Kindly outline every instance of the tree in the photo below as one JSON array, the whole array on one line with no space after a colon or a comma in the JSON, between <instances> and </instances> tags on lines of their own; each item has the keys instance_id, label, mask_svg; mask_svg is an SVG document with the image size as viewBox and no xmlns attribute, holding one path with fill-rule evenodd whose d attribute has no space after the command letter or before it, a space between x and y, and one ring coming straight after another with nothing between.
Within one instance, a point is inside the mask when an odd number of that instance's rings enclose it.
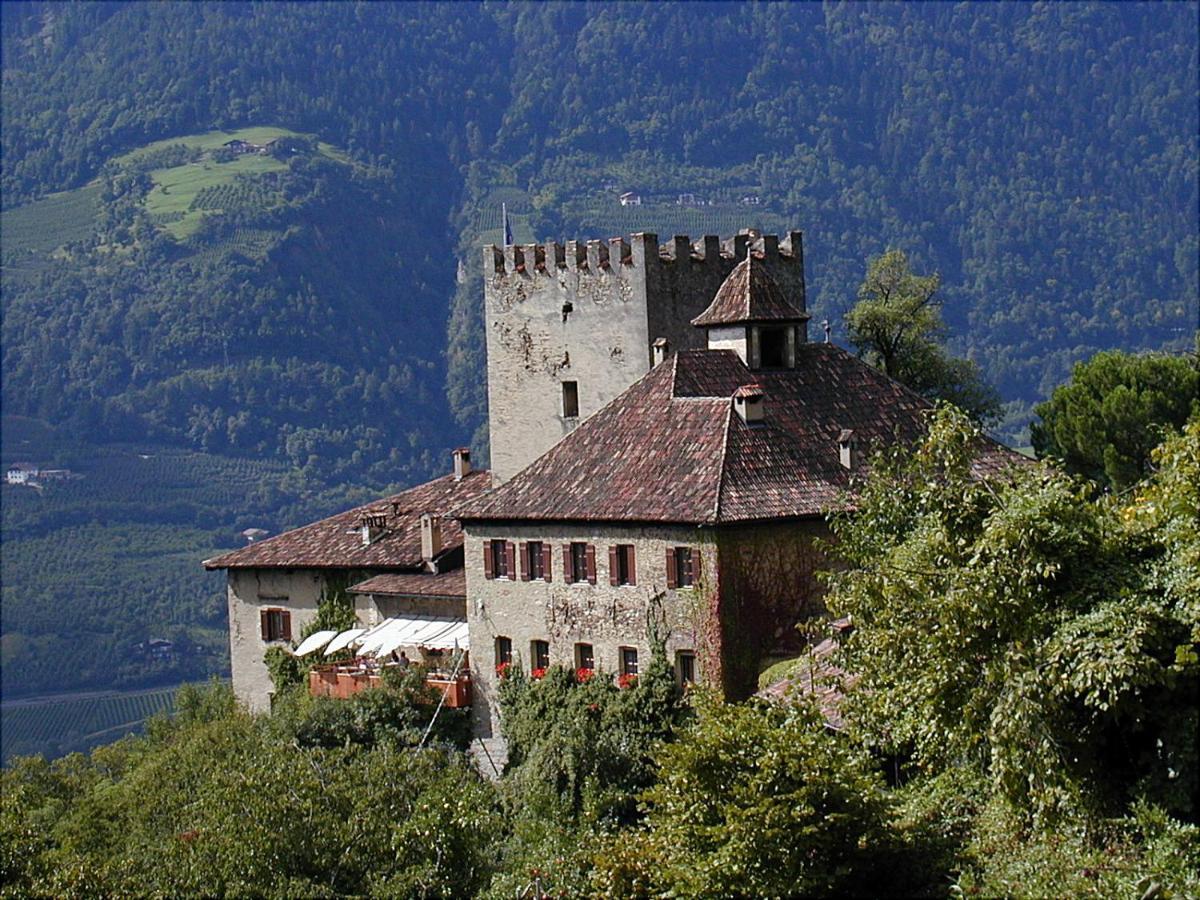
<instances>
[{"instance_id":1,"label":"tree","mask_svg":"<svg viewBox=\"0 0 1200 900\"><path fill-rule=\"evenodd\" d=\"M1186 358L1155 354L1134 354L1108 350L1074 366L1071 382L1056 389L1049 400L1035 407L1040 420L1031 425L1032 444L1039 457L1060 458L1068 470L1119 489L1127 487L1150 472L1151 451L1168 432L1179 430L1190 417L1200 415L1200 357Z\"/></svg>"},{"instance_id":2,"label":"tree","mask_svg":"<svg viewBox=\"0 0 1200 900\"><path fill-rule=\"evenodd\" d=\"M956 404L978 422L994 418L999 410L999 396L982 378L977 365L972 361L949 356L940 343L946 331L936 299L941 277L936 273L925 276L915 274L903 250L891 250L869 262L866 278L858 290L858 302L847 314L850 341L862 357L891 377L931 400L942 400Z\"/></svg>"},{"instance_id":3,"label":"tree","mask_svg":"<svg viewBox=\"0 0 1200 900\"><path fill-rule=\"evenodd\" d=\"M648 816L644 831L616 835L605 843L592 877L594 893L605 896L758 897L820 896L879 892L878 882L870 878L871 863L887 840L888 807L878 767L868 754L843 736L830 734L820 713L808 705L724 704L710 697L697 696L697 716L674 743L664 744L655 756L659 766L659 781L644 795Z\"/></svg>"},{"instance_id":4,"label":"tree","mask_svg":"<svg viewBox=\"0 0 1200 900\"><path fill-rule=\"evenodd\" d=\"M1025 825L1045 826L1058 819L1127 813L1132 801L1143 797L1184 818L1194 817L1196 718L1194 699L1200 671L1193 644L1200 635L1200 535L1196 489L1179 487L1200 469L1200 424L1159 452L1160 471L1142 485L1132 506L1108 496L1090 500L1090 488L1051 467L1028 462L987 483L973 476L971 464L979 434L958 411L945 407L934 416L927 438L910 455L898 450L877 459L854 516L839 516L831 523L845 568L832 575L827 604L833 614L851 616L857 628L844 645L844 666L860 675L848 715L868 743L904 759L910 775L937 775L956 768L972 769L988 780L990 791Z\"/></svg>"}]
</instances>

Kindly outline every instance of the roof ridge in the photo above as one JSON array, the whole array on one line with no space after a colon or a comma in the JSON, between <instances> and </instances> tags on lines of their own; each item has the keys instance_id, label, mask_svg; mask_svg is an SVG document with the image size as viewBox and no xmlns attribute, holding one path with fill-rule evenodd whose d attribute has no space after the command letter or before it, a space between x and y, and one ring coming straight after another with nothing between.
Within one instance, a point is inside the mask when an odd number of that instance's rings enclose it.
<instances>
[{"instance_id":1,"label":"roof ridge","mask_svg":"<svg viewBox=\"0 0 1200 900\"><path fill-rule=\"evenodd\" d=\"M724 489L728 451L729 436L732 425L732 403L727 403L725 410L725 421L719 460L719 468L715 501L712 520L714 524L721 522L721 503Z\"/></svg>"}]
</instances>

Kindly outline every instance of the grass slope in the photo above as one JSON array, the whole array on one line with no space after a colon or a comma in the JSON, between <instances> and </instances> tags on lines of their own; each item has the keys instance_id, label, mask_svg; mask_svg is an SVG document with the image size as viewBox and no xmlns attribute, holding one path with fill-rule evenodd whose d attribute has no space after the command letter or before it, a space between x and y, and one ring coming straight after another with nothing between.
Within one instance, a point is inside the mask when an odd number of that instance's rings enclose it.
<instances>
[{"instance_id":1,"label":"grass slope","mask_svg":"<svg viewBox=\"0 0 1200 900\"><path fill-rule=\"evenodd\" d=\"M85 240L93 234L100 209L101 186L96 182L74 190L53 194L28 205L0 213L0 242L4 275L32 274L43 267L45 255L68 243Z\"/></svg>"}]
</instances>

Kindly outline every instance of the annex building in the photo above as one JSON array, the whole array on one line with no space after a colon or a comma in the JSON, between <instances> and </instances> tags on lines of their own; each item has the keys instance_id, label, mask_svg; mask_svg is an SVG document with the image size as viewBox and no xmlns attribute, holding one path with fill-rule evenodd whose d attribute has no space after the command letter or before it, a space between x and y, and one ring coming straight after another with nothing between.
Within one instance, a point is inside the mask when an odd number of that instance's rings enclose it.
<instances>
[{"instance_id":1,"label":"annex building","mask_svg":"<svg viewBox=\"0 0 1200 900\"><path fill-rule=\"evenodd\" d=\"M663 247L651 233L612 240L484 248L491 472L455 475L208 561L209 568L228 568L234 686L240 698L259 709L269 704L270 685L260 658L271 641L298 641L334 571L351 582L363 627L396 610L384 597L426 604L436 592L442 616L465 619L476 732L483 739L499 737L495 698L499 668L517 663L529 671L557 664L617 676L635 677L657 645L663 646L681 681L706 680L734 698L751 694L763 661L801 649L798 623L822 612L819 539L828 535L824 513L845 503L854 477L875 447L919 437L930 403L831 343L808 343L802 236L793 232L781 241L774 235L741 234L727 241L678 237ZM1013 458L1003 447L987 445L977 462L982 471L999 469ZM268 616L277 610L291 615L289 635L282 638ZM423 522L439 522L439 540L426 541ZM367 539L370 520L382 530L374 545Z\"/></svg>"}]
</instances>

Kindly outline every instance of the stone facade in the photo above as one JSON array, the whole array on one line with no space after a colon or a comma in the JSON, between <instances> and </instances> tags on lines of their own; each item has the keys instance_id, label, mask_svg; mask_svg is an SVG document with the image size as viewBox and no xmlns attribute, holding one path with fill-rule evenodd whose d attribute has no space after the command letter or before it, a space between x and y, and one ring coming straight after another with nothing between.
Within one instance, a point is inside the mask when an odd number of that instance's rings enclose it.
<instances>
[{"instance_id":1,"label":"stone facade","mask_svg":"<svg viewBox=\"0 0 1200 900\"><path fill-rule=\"evenodd\" d=\"M700 675L710 663L701 642L707 586L714 583L716 561L712 531L686 526L597 525L592 527L547 523L527 526L477 523L465 527L468 606L476 730L482 737L497 734L495 650L497 636L511 639L513 659L529 672L531 641L548 641L550 664L576 667L575 644L591 644L596 671L612 674L620 671L620 649L636 648L640 667L651 660L650 628L652 621L664 639L669 660L680 651L694 651ZM519 578L486 578L484 567L484 550L487 539L512 542L543 541L551 546L551 581L524 581ZM704 572L691 589L667 589L666 548L682 546L700 548ZM562 546L571 542L587 542L595 548L596 584L565 582ZM616 545L634 546L636 585L611 586L608 547Z\"/></svg>"},{"instance_id":2,"label":"stone facade","mask_svg":"<svg viewBox=\"0 0 1200 900\"><path fill-rule=\"evenodd\" d=\"M621 648L637 648L641 667L649 661L652 651L650 633L653 624L664 637L668 660L674 662L680 650L695 653L697 679L719 687L727 697L744 697L753 692L760 663L774 655L795 655L802 643L796 624L822 610L820 586L813 573L822 565L814 541L829 534L822 521L800 521L736 527L702 528L686 525L595 524L590 526L550 522L526 525L477 522L466 524L466 570L476 732L485 738L498 734L495 659L496 637L509 638L514 660L529 672L532 641L547 641L550 665L576 666L575 645L591 644L597 672L619 673ZM551 546L551 581L524 581L519 577L487 578L484 563L486 540L512 542L543 541ZM666 550L680 546L700 549L703 570L691 588L668 589ZM563 571L563 544L582 541L594 545L596 583L566 583ZM637 585L611 586L608 549L615 545L633 545Z\"/></svg>"},{"instance_id":3,"label":"stone facade","mask_svg":"<svg viewBox=\"0 0 1200 900\"><path fill-rule=\"evenodd\" d=\"M483 248L491 468L494 483L502 483L547 451L582 420L611 401L652 367L654 340L665 337L671 350L705 347L705 334L689 322L704 310L736 264L750 252L760 256L777 283L802 312L805 306L802 236L794 231L781 242L777 235L738 235L723 244L716 236L706 236L695 245L684 235L661 247L655 234L634 234L628 239ZM564 409L565 382L575 382L577 409ZM799 341L807 340L802 326Z\"/></svg>"}]
</instances>

